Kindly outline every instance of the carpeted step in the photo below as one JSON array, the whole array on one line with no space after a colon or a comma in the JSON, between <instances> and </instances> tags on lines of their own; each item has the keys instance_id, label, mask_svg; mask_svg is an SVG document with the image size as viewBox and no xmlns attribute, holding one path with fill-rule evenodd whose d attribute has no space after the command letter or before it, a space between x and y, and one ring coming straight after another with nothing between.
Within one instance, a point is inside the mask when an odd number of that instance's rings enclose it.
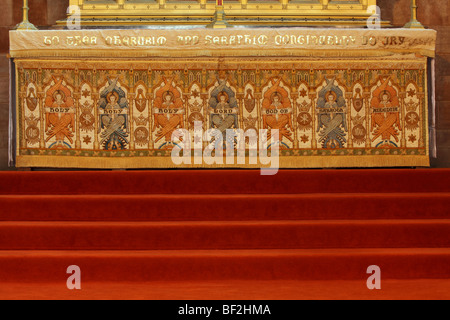
<instances>
[{"instance_id":1,"label":"carpeted step","mask_svg":"<svg viewBox=\"0 0 450 320\"><path fill-rule=\"evenodd\" d=\"M426 192L450 192L450 169L436 169L432 170L422 169L413 170L403 169L356 169L354 170L280 170L275 176L262 176L259 170L164 170L142 171L101 171L9 172L0 172L0 194L47 194L52 195L75 194L223 194L289 194L312 193L357 193Z\"/></svg>"},{"instance_id":2,"label":"carpeted step","mask_svg":"<svg viewBox=\"0 0 450 320\"><path fill-rule=\"evenodd\" d=\"M81 290L68 290L64 281L54 282L34 283L14 282L0 287L0 300L31 300L236 300L258 300L272 307L274 304L266 300L450 300L450 279L414 279L392 280L381 278L381 290L369 290L366 285L366 277L358 280L276 280L272 281L250 280L196 281L165 281L143 282L85 282L82 276L81 285ZM177 310L176 306L165 310ZM271 309L272 314L279 314L275 310ZM262 303L256 301L257 306Z\"/></svg>"},{"instance_id":3,"label":"carpeted step","mask_svg":"<svg viewBox=\"0 0 450 320\"><path fill-rule=\"evenodd\" d=\"M230 195L192 195L188 194L160 195L6 195L0 196L0 221L197 221L206 220L210 221L247 220L291 220L390 219L444 219L450 217L450 193L353 193L319 194L298 194L278 195L274 194Z\"/></svg>"},{"instance_id":4,"label":"carpeted step","mask_svg":"<svg viewBox=\"0 0 450 320\"><path fill-rule=\"evenodd\" d=\"M49 283L56 283L66 292L67 266L80 265L83 285L97 283L103 298L108 298L104 292L109 284L131 284L154 283L179 285L183 282L197 283L268 282L267 292L275 292L276 282L301 283L316 281L316 290L327 290L327 283L341 282L343 291L357 281L366 292L367 266L380 265L383 281L423 281L429 284L437 279L450 279L450 170L368 169L362 170L281 170L276 176L261 176L259 170L156 170L150 171L0 172L0 299L4 288L14 288L18 282L44 286ZM187 299L207 299L212 297L206 291L196 296L191 292ZM433 293L450 287L445 280ZM118 295L123 299L129 289L123 288Z\"/></svg>"},{"instance_id":5,"label":"carpeted step","mask_svg":"<svg viewBox=\"0 0 450 320\"><path fill-rule=\"evenodd\" d=\"M441 248L450 247L450 220L343 220L337 221L326 220L322 221L264 221L174 222L0 222L0 250L127 250L166 250L251 249L368 248Z\"/></svg>"},{"instance_id":6,"label":"carpeted step","mask_svg":"<svg viewBox=\"0 0 450 320\"><path fill-rule=\"evenodd\" d=\"M0 251L0 280L5 286L9 282L59 282L64 285L68 277L66 271L69 266L76 265L80 267L82 280L99 282L124 281L201 281L224 280L355 280L368 279L367 268L372 265L379 265L383 279L445 279L450 277L450 249L415 249L338 249L254 250L190 250L186 251L170 250L142 251L57 251Z\"/></svg>"}]
</instances>

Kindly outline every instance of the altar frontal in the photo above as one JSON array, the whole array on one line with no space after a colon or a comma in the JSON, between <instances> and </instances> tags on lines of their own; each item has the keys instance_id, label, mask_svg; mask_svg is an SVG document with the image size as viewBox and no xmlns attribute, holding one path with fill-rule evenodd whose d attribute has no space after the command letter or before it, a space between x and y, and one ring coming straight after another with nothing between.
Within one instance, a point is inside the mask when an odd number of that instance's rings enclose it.
<instances>
[{"instance_id":1,"label":"altar frontal","mask_svg":"<svg viewBox=\"0 0 450 320\"><path fill-rule=\"evenodd\" d=\"M15 160L18 167L109 168L232 167L253 168L261 165L249 163L190 163L175 164L172 160L172 150L179 147L183 139L173 140L178 128L189 132L194 145L194 126L200 122L203 130L216 129L223 134L223 145L229 143L236 149L244 142L247 157L253 141L238 136L231 141L226 136L226 131L266 133L270 140L272 132L278 131L279 165L284 168L429 166L428 103L428 59L434 57L436 34L433 30L383 29L377 30L357 29L269 28L247 28L218 29L190 28L186 29L72 30L11 31L11 54L15 67ZM204 150L214 141L202 137L201 145Z\"/></svg>"}]
</instances>

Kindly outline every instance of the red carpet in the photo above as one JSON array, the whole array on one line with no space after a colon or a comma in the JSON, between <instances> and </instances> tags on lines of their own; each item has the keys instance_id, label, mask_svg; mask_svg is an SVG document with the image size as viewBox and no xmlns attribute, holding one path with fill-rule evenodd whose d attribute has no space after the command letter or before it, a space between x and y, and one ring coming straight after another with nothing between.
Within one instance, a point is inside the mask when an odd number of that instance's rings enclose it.
<instances>
[{"instance_id":1,"label":"red carpet","mask_svg":"<svg viewBox=\"0 0 450 320\"><path fill-rule=\"evenodd\" d=\"M259 171L219 170L150 171L26 172L0 172L0 299L450 299L450 170L282 170L275 176L261 176ZM65 288L67 277L66 270L69 265L79 265L82 273L82 290L77 292ZM370 264L381 267L382 290L373 291L366 288L367 268Z\"/></svg>"}]
</instances>

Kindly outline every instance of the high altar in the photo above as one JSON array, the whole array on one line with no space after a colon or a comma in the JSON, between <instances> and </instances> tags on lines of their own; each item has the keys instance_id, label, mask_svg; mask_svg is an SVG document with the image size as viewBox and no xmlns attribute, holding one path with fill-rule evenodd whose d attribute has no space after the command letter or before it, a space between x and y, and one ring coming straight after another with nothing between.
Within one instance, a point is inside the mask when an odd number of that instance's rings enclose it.
<instances>
[{"instance_id":1,"label":"high altar","mask_svg":"<svg viewBox=\"0 0 450 320\"><path fill-rule=\"evenodd\" d=\"M236 1L106 0L70 0L78 7L80 30L67 30L64 25L72 26L74 16L58 23L59 27L49 30L11 30L10 53L14 67L12 90L13 102L11 124L14 164L19 167L106 168L233 167L260 167L254 163L192 163L176 164L171 159L172 150L185 142L181 137L174 142L173 136L178 128L193 133L198 122L203 130L216 129L224 134L224 141L235 148L244 143L247 156L253 141L238 134L253 129L258 133L260 129L278 130L280 168L429 166L430 152L430 125L432 118L432 59L435 53L436 31L417 28L389 28L387 22L379 21L380 28L367 28L367 21L378 17L368 9L376 0ZM201 138L200 148L205 149L219 140ZM226 129L238 133L231 142L225 136Z\"/></svg>"}]
</instances>

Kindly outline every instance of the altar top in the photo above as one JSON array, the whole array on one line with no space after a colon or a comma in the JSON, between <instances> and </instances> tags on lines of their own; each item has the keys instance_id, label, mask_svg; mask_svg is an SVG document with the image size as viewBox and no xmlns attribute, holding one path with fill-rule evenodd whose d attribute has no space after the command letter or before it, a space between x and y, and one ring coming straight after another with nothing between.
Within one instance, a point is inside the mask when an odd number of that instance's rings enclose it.
<instances>
[{"instance_id":1,"label":"altar top","mask_svg":"<svg viewBox=\"0 0 450 320\"><path fill-rule=\"evenodd\" d=\"M427 29L411 29L313 28L248 28L238 27L227 29L209 29L196 27L192 28L103 29L71 30L10 31L10 55L14 58L39 56L46 57L135 58L143 58L167 56L175 57L217 57L226 56L245 57L290 56L294 57L311 56L342 57L369 56L377 57L397 55L417 55L435 57L436 31Z\"/></svg>"}]
</instances>

